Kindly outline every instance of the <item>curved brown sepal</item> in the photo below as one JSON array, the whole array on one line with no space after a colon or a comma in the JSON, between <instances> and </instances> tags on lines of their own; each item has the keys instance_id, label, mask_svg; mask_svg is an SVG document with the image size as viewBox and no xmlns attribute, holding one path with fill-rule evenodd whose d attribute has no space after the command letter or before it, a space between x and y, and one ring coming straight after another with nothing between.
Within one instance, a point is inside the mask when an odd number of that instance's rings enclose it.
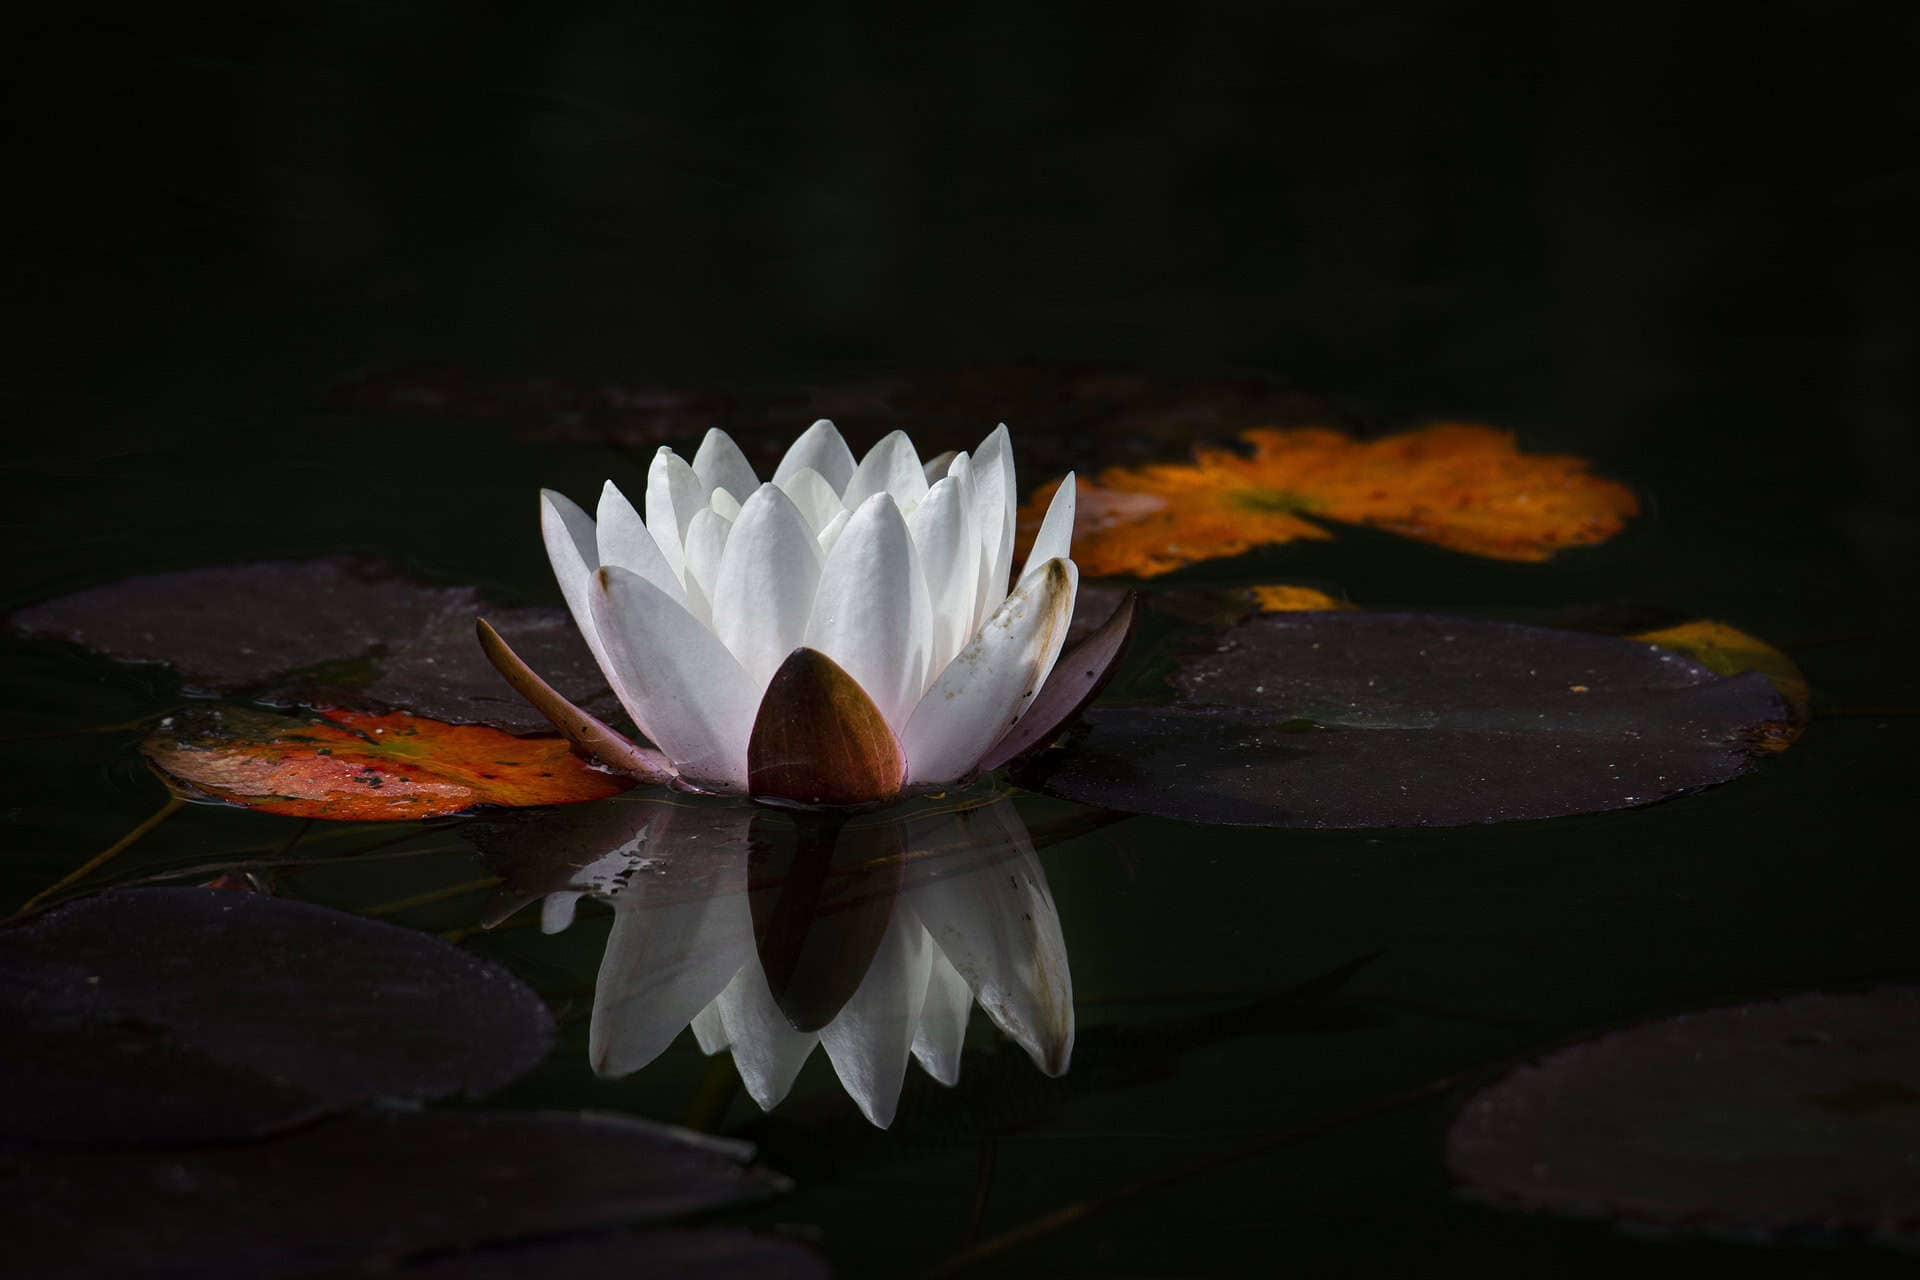
<instances>
[{"instance_id":1,"label":"curved brown sepal","mask_svg":"<svg viewBox=\"0 0 1920 1280\"><path fill-rule=\"evenodd\" d=\"M749 790L754 797L814 805L857 805L888 799L900 792L905 776L905 758L899 742L866 691L834 661L816 649L796 648L775 672L759 707L748 750Z\"/></svg>"},{"instance_id":2,"label":"curved brown sepal","mask_svg":"<svg viewBox=\"0 0 1920 1280\"><path fill-rule=\"evenodd\" d=\"M1137 593L1130 591L1103 624L1060 657L1044 686L1025 713L980 762L982 771L997 768L1020 756L1046 745L1102 691L1117 668L1135 632Z\"/></svg>"},{"instance_id":3,"label":"curved brown sepal","mask_svg":"<svg viewBox=\"0 0 1920 1280\"><path fill-rule=\"evenodd\" d=\"M546 718L576 750L612 770L650 783L671 784L676 776L668 759L656 750L639 745L576 706L550 686L521 659L487 621L476 618L476 632L485 656L515 690Z\"/></svg>"}]
</instances>

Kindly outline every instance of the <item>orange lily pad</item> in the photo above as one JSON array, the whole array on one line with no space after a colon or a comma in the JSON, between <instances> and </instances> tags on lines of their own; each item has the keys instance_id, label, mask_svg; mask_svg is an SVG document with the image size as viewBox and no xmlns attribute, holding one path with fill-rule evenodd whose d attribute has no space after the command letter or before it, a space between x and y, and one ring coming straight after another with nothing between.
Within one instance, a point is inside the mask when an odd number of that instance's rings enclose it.
<instances>
[{"instance_id":1,"label":"orange lily pad","mask_svg":"<svg viewBox=\"0 0 1920 1280\"><path fill-rule=\"evenodd\" d=\"M446 816L484 805L511 807L544 806L600 799L628 789L632 780L594 768L573 755L566 740L552 736L518 737L486 726L450 724L400 713L374 714L334 709L305 720L232 706L173 718L140 749L166 778L191 794L277 814L345 821L394 821Z\"/></svg>"},{"instance_id":2,"label":"orange lily pad","mask_svg":"<svg viewBox=\"0 0 1920 1280\"><path fill-rule=\"evenodd\" d=\"M1366 442L1328 428L1252 429L1239 433L1245 450L1202 447L1188 463L1112 467L1079 482L1073 556L1085 575L1154 577L1191 564L1299 539L1328 540L1327 521L1365 525L1470 554L1505 560L1540 561L1567 547L1596 544L1614 536L1639 507L1627 486L1589 473L1587 461L1573 456L1522 454L1509 433L1481 424L1436 424ZM1039 489L1020 513L1023 537L1031 540L1058 483Z\"/></svg>"}]
</instances>

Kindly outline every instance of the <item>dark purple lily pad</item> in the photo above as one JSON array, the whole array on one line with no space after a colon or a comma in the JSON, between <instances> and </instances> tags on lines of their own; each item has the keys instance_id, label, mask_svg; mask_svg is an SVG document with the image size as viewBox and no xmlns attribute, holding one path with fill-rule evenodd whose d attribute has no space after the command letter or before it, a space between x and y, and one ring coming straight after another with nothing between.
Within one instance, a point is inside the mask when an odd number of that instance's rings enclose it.
<instances>
[{"instance_id":1,"label":"dark purple lily pad","mask_svg":"<svg viewBox=\"0 0 1920 1280\"><path fill-rule=\"evenodd\" d=\"M119 660L169 664L192 691L246 697L279 705L350 706L361 710L402 709L453 723L483 723L518 732L546 729L546 720L509 687L474 643L474 618L484 613L522 656L568 698L597 716L618 715L618 706L568 614L555 608L493 608L471 587L429 585L409 579L380 561L355 558L327 558L205 568L127 579L19 610L12 626L29 634L63 638Z\"/></svg>"},{"instance_id":2,"label":"dark purple lily pad","mask_svg":"<svg viewBox=\"0 0 1920 1280\"><path fill-rule=\"evenodd\" d=\"M0 1140L70 1143L163 1144L234 1139L270 1133L373 1099L425 1100L456 1094L478 1096L504 1085L537 1064L553 1042L554 1021L538 995L506 971L430 936L312 905L214 889L158 888L115 892L66 905L0 933L0 1016L10 1029L0 1063L0 1095L7 1099Z\"/></svg>"},{"instance_id":3,"label":"dark purple lily pad","mask_svg":"<svg viewBox=\"0 0 1920 1280\"><path fill-rule=\"evenodd\" d=\"M1618 1219L1641 1225L1749 1235L1809 1231L1920 1239L1920 988L1888 987L1862 994L1810 994L1657 1020L1560 1050L1513 1072L1467 1100L1447 1137L1447 1165L1467 1193L1509 1207Z\"/></svg>"},{"instance_id":4,"label":"dark purple lily pad","mask_svg":"<svg viewBox=\"0 0 1920 1280\"><path fill-rule=\"evenodd\" d=\"M1738 776L1789 709L1758 673L1724 678L1678 653L1626 638L1441 616L1344 611L1263 615L1232 627L1206 652L1185 658L1171 679L1178 698L1168 706L1092 708L1062 746L1030 758L1013 773L1022 784L1066 798L1125 811L1222 824L1323 828L1459 825L1596 812L1648 804Z\"/></svg>"},{"instance_id":5,"label":"dark purple lily pad","mask_svg":"<svg viewBox=\"0 0 1920 1280\"><path fill-rule=\"evenodd\" d=\"M36 1277L277 1277L397 1263L409 1257L584 1229L661 1221L769 1194L782 1186L778 1177L741 1166L748 1148L622 1117L468 1111L346 1116L264 1142L187 1150L43 1151L0 1153L0 1231L8 1242L9 1267Z\"/></svg>"},{"instance_id":6,"label":"dark purple lily pad","mask_svg":"<svg viewBox=\"0 0 1920 1280\"><path fill-rule=\"evenodd\" d=\"M785 1236L720 1228L670 1229L635 1232L616 1232L511 1245L451 1256L403 1269L399 1275L427 1280L632 1280L644 1276L696 1277L707 1280L823 1280L831 1273L823 1257L807 1244Z\"/></svg>"}]
</instances>

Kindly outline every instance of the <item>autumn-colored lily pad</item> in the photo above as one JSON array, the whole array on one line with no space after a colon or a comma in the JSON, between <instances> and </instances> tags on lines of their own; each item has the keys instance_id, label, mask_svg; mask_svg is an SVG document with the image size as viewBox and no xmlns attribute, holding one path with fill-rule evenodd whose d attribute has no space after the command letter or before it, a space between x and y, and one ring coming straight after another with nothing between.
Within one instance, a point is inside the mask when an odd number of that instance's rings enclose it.
<instances>
[{"instance_id":1,"label":"autumn-colored lily pad","mask_svg":"<svg viewBox=\"0 0 1920 1280\"><path fill-rule=\"evenodd\" d=\"M69 904L0 932L0 1016L11 1028L0 1064L0 1096L7 1098L0 1139L63 1143L167 1143L242 1138L272 1132L366 1101L485 1094L538 1063L553 1039L553 1019L537 994L507 972L435 938L317 906L244 893L172 888L119 891Z\"/></svg>"},{"instance_id":2,"label":"autumn-colored lily pad","mask_svg":"<svg viewBox=\"0 0 1920 1280\"><path fill-rule=\"evenodd\" d=\"M1447 1163L1463 1190L1497 1204L1668 1228L1754 1235L1806 1231L1920 1238L1920 988L1887 987L1864 993L1803 995L1661 1019L1565 1048L1515 1070L1466 1101L1447 1135Z\"/></svg>"},{"instance_id":3,"label":"autumn-colored lily pad","mask_svg":"<svg viewBox=\"0 0 1920 1280\"><path fill-rule=\"evenodd\" d=\"M446 816L484 805L518 807L564 804L604 798L631 787L633 780L593 767L574 755L565 739L553 736L519 737L482 725L454 725L399 713L376 715L334 709L307 720L236 707L211 705L171 718L140 749L164 775L190 793L276 814L346 821L394 821Z\"/></svg>"},{"instance_id":4,"label":"autumn-colored lily pad","mask_svg":"<svg viewBox=\"0 0 1920 1280\"><path fill-rule=\"evenodd\" d=\"M508 688L474 642L474 618L485 613L532 666L582 708L604 717L619 711L590 653L564 609L492 607L473 588L422 584L377 561L348 557L211 567L123 580L19 610L10 622L25 633L63 638L119 660L169 664L190 690L283 705L402 709L437 719L524 731L546 727L540 714Z\"/></svg>"},{"instance_id":5,"label":"autumn-colored lily pad","mask_svg":"<svg viewBox=\"0 0 1920 1280\"><path fill-rule=\"evenodd\" d=\"M259 1280L359 1269L406 1276L411 1257L593 1228L657 1222L765 1196L781 1188L781 1179L743 1166L750 1148L626 1117L528 1112L446 1111L342 1117L264 1142L183 1150L0 1153L0 1231L8 1241L8 1265L42 1280L70 1277L242 1277ZM628 1274L727 1274L694 1266L690 1271L642 1269ZM449 1275L450 1261L428 1275Z\"/></svg>"},{"instance_id":6,"label":"autumn-colored lily pad","mask_svg":"<svg viewBox=\"0 0 1920 1280\"><path fill-rule=\"evenodd\" d=\"M1630 638L1429 615L1319 611L1259 614L1218 635L1206 651L1184 658L1172 678L1176 699L1166 705L1091 708L1065 743L1015 768L1016 781L1063 797L1126 811L1214 823L1303 827L1442 826L1569 815L1643 805L1734 778L1777 739L1791 712L1762 674L1723 677L1680 653Z\"/></svg>"}]
</instances>

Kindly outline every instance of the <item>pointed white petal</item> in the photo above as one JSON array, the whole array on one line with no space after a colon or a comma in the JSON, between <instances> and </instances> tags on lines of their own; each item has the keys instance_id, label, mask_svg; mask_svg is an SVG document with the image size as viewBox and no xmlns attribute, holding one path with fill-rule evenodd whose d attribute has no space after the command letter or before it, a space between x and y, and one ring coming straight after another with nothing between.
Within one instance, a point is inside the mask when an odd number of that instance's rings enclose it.
<instances>
[{"instance_id":1,"label":"pointed white petal","mask_svg":"<svg viewBox=\"0 0 1920 1280\"><path fill-rule=\"evenodd\" d=\"M976 624L986 618L1005 597L1009 585L1015 517L1018 499L1011 445L1006 426L1002 423L975 451L971 468L975 491L976 518L979 525L983 551L982 582L976 601Z\"/></svg>"},{"instance_id":2,"label":"pointed white petal","mask_svg":"<svg viewBox=\"0 0 1920 1280\"><path fill-rule=\"evenodd\" d=\"M844 490L855 469L853 455L832 422L822 418L817 421L791 445L776 468L774 483L781 483L803 468L811 468L817 472L838 492Z\"/></svg>"},{"instance_id":3,"label":"pointed white petal","mask_svg":"<svg viewBox=\"0 0 1920 1280\"><path fill-rule=\"evenodd\" d=\"M847 511L837 492L816 470L806 466L777 483L795 504L811 530L816 535L837 516Z\"/></svg>"},{"instance_id":4,"label":"pointed white petal","mask_svg":"<svg viewBox=\"0 0 1920 1280\"><path fill-rule=\"evenodd\" d=\"M614 689L649 736L685 775L744 790L747 783L746 750L758 701L753 683L718 638L691 614L638 575L614 566L599 570L590 596L595 626L605 638L608 660L619 679Z\"/></svg>"},{"instance_id":5,"label":"pointed white petal","mask_svg":"<svg viewBox=\"0 0 1920 1280\"><path fill-rule=\"evenodd\" d=\"M652 583L677 601L684 601L684 591L676 571L667 561L645 523L631 503L611 480L604 485L598 506L596 530L599 565L613 565L632 571Z\"/></svg>"},{"instance_id":6,"label":"pointed white petal","mask_svg":"<svg viewBox=\"0 0 1920 1280\"><path fill-rule=\"evenodd\" d=\"M720 1012L718 997L714 1002L709 1003L692 1021L690 1025L698 1045L704 1054L711 1056L729 1048L729 1043Z\"/></svg>"},{"instance_id":7,"label":"pointed white petal","mask_svg":"<svg viewBox=\"0 0 1920 1280\"><path fill-rule=\"evenodd\" d=\"M977 532L967 494L960 480L950 476L934 484L908 521L928 589L933 631L930 671L942 670L972 634L973 596L977 588L979 555Z\"/></svg>"},{"instance_id":8,"label":"pointed white petal","mask_svg":"<svg viewBox=\"0 0 1920 1280\"><path fill-rule=\"evenodd\" d=\"M819 533L816 540L824 559L832 550L853 514L843 509L840 513L834 516Z\"/></svg>"},{"instance_id":9,"label":"pointed white petal","mask_svg":"<svg viewBox=\"0 0 1920 1280\"><path fill-rule=\"evenodd\" d=\"M1070 471L1056 490L1021 573L1022 582L1050 560L1070 558L1075 514L1075 475Z\"/></svg>"},{"instance_id":10,"label":"pointed white petal","mask_svg":"<svg viewBox=\"0 0 1920 1280\"><path fill-rule=\"evenodd\" d=\"M842 495L843 505L856 510L864 501L878 493L889 493L903 512L910 510L924 498L929 485L910 437L896 429L877 443L861 461Z\"/></svg>"},{"instance_id":11,"label":"pointed white petal","mask_svg":"<svg viewBox=\"0 0 1920 1280\"><path fill-rule=\"evenodd\" d=\"M924 689L931 646L931 613L926 587L906 523L890 494L870 497L852 516L825 562L806 633L806 643L834 660L866 691L897 734Z\"/></svg>"},{"instance_id":12,"label":"pointed white petal","mask_svg":"<svg viewBox=\"0 0 1920 1280\"><path fill-rule=\"evenodd\" d=\"M720 566L731 528L731 521L710 507L696 513L688 527L686 537L687 579L689 583L697 582L703 594L711 602Z\"/></svg>"},{"instance_id":13,"label":"pointed white petal","mask_svg":"<svg viewBox=\"0 0 1920 1280\"><path fill-rule=\"evenodd\" d=\"M1003 801L957 815L967 834L968 858L979 862L973 871L930 879L902 892L938 946L973 991L981 1007L1002 1031L1021 1045L1044 1072L1057 1076L1067 1069L1075 1036L1071 977L1056 909L1026 830L1009 802Z\"/></svg>"},{"instance_id":14,"label":"pointed white petal","mask_svg":"<svg viewBox=\"0 0 1920 1280\"><path fill-rule=\"evenodd\" d=\"M1058 658L1068 627L1077 590L1077 570L1071 561L1052 560L1015 590L929 687L900 733L911 782L945 782L965 777L1026 710Z\"/></svg>"},{"instance_id":15,"label":"pointed white petal","mask_svg":"<svg viewBox=\"0 0 1920 1280\"><path fill-rule=\"evenodd\" d=\"M923 465L923 473L928 485L932 486L947 475L952 462L957 455L955 451L949 450L926 461Z\"/></svg>"},{"instance_id":16,"label":"pointed white petal","mask_svg":"<svg viewBox=\"0 0 1920 1280\"><path fill-rule=\"evenodd\" d=\"M543 489L541 493L541 530L555 578L578 628L604 671L607 666L589 607L589 589L593 571L599 566L595 523L577 504L556 491Z\"/></svg>"},{"instance_id":17,"label":"pointed white petal","mask_svg":"<svg viewBox=\"0 0 1920 1280\"><path fill-rule=\"evenodd\" d=\"M760 694L787 655L803 643L824 559L799 507L778 487L769 483L760 487L747 500L730 534L714 586L713 623L717 635L739 661Z\"/></svg>"},{"instance_id":18,"label":"pointed white petal","mask_svg":"<svg viewBox=\"0 0 1920 1280\"><path fill-rule=\"evenodd\" d=\"M745 1088L763 1110L771 1110L784 1099L819 1038L817 1034L796 1031L774 1001L757 954L748 960L717 1000L722 1029Z\"/></svg>"},{"instance_id":19,"label":"pointed white petal","mask_svg":"<svg viewBox=\"0 0 1920 1280\"><path fill-rule=\"evenodd\" d=\"M694 457L691 467L707 489L721 488L729 491L735 499L742 499L758 487L759 481L753 468L737 445L727 433L716 428L708 431Z\"/></svg>"},{"instance_id":20,"label":"pointed white petal","mask_svg":"<svg viewBox=\"0 0 1920 1280\"><path fill-rule=\"evenodd\" d=\"M646 525L675 575L684 575L684 538L686 530L696 512L708 506L707 490L688 464L664 445L656 453L649 470L645 499Z\"/></svg>"},{"instance_id":21,"label":"pointed white petal","mask_svg":"<svg viewBox=\"0 0 1920 1280\"><path fill-rule=\"evenodd\" d=\"M958 1083L967 1024L972 1004L972 993L965 980L942 951L934 947L928 987L912 1051L924 1070L942 1085L952 1086Z\"/></svg>"},{"instance_id":22,"label":"pointed white petal","mask_svg":"<svg viewBox=\"0 0 1920 1280\"><path fill-rule=\"evenodd\" d=\"M910 910L900 910L897 904L861 984L831 1023L821 1031L821 1042L845 1088L872 1124L886 1129L893 1120L927 990L933 949L929 935Z\"/></svg>"},{"instance_id":23,"label":"pointed white petal","mask_svg":"<svg viewBox=\"0 0 1920 1280\"><path fill-rule=\"evenodd\" d=\"M710 494L709 503L712 509L730 521L737 520L742 504L725 488L717 488Z\"/></svg>"},{"instance_id":24,"label":"pointed white petal","mask_svg":"<svg viewBox=\"0 0 1920 1280\"><path fill-rule=\"evenodd\" d=\"M570 927L574 920L578 901L582 894L577 891L562 890L549 894L542 900L540 914L540 929L543 934L553 935L563 932Z\"/></svg>"}]
</instances>

